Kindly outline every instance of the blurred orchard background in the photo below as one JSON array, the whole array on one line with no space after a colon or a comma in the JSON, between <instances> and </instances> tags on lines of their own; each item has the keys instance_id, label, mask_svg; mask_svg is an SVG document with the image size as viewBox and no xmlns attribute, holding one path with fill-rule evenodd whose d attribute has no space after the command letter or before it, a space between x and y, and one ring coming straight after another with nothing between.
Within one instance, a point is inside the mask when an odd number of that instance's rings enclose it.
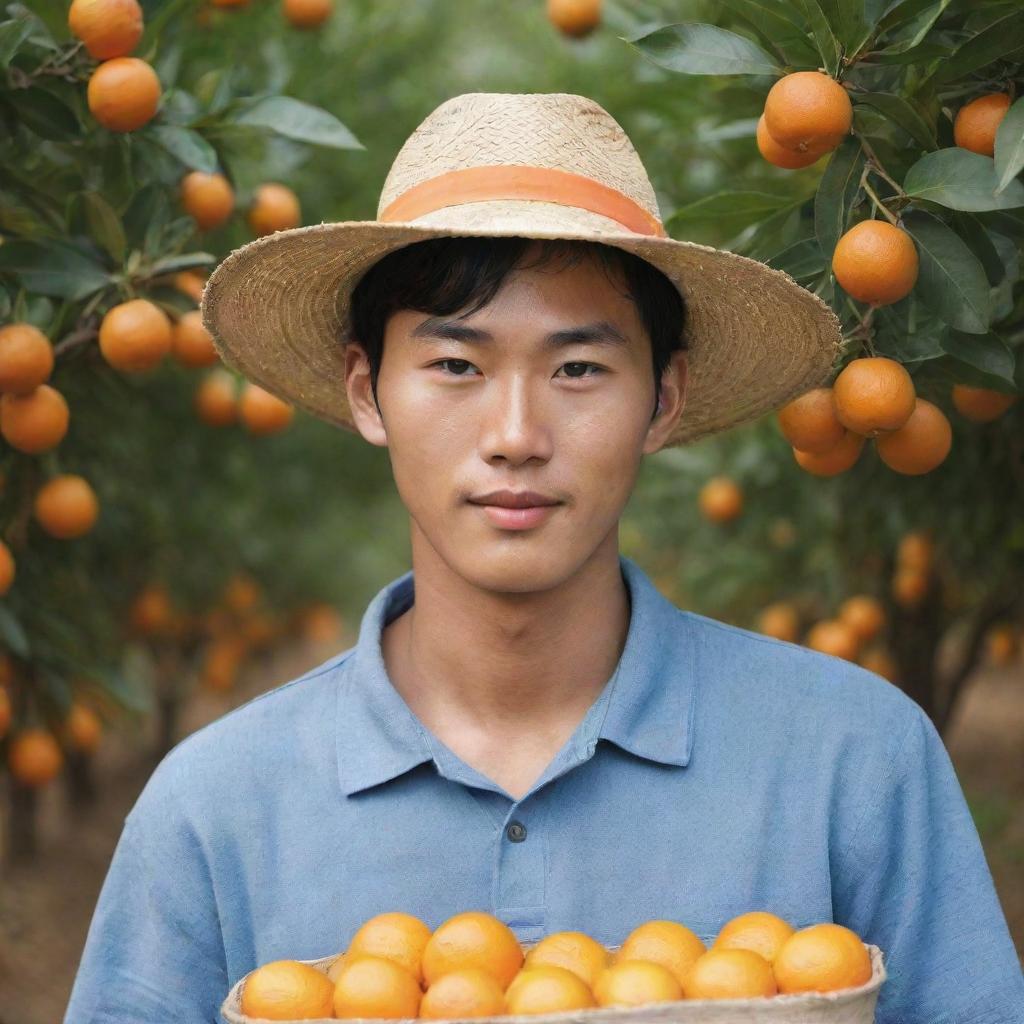
<instances>
[{"instance_id":1,"label":"blurred orchard background","mask_svg":"<svg viewBox=\"0 0 1024 1024\"><path fill-rule=\"evenodd\" d=\"M843 319L845 342L834 387L743 429L648 457L621 529L621 546L677 605L860 662L906 690L932 717L947 743L979 829L1018 948L1024 951L1024 411L1024 295L1019 272L1024 225L1024 10L1013 0L417 0L52 0L5 4L0 15L0 528L0 788L4 868L0 890L0 1021L51 1022L63 1012L92 910L124 818L153 765L189 732L353 644L367 600L410 565L406 516L392 485L386 452L299 413L219 366L196 309L206 274L229 252L260 234L319 221L373 219L382 181L404 138L443 100L468 91L569 92L591 95L625 127L650 172L669 233L768 261L823 297Z\"/></svg>"}]
</instances>

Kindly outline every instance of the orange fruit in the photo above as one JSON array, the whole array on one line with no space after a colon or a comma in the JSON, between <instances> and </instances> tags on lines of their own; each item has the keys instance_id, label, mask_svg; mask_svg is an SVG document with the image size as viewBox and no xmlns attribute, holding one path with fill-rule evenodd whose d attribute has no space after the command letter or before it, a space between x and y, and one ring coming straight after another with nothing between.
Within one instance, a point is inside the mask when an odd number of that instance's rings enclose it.
<instances>
[{"instance_id":1,"label":"orange fruit","mask_svg":"<svg viewBox=\"0 0 1024 1024\"><path fill-rule=\"evenodd\" d=\"M882 461L893 470L908 475L920 475L931 471L943 462L949 453L952 443L952 431L948 420L943 412L931 402L917 398L913 412L904 426L900 429L876 439L876 448Z\"/></svg>"},{"instance_id":2,"label":"orange fruit","mask_svg":"<svg viewBox=\"0 0 1024 1024\"><path fill-rule=\"evenodd\" d=\"M563 931L547 935L525 954L524 969L539 966L556 966L572 971L588 986L592 987L598 974L610 964L610 953L603 945L584 933L577 931Z\"/></svg>"},{"instance_id":3,"label":"orange fruit","mask_svg":"<svg viewBox=\"0 0 1024 1024\"><path fill-rule=\"evenodd\" d=\"M994 92L980 96L961 107L954 120L954 138L956 145L979 154L992 157L994 153L995 138L999 126L1008 111L1011 101L1010 97L1007 93Z\"/></svg>"},{"instance_id":4,"label":"orange fruit","mask_svg":"<svg viewBox=\"0 0 1024 1024\"><path fill-rule=\"evenodd\" d=\"M898 675L898 668L892 656L880 647L873 647L863 653L859 661L859 665L892 682L896 682Z\"/></svg>"},{"instance_id":5,"label":"orange fruit","mask_svg":"<svg viewBox=\"0 0 1024 1024\"><path fill-rule=\"evenodd\" d=\"M290 423L294 414L293 407L252 382L247 382L242 391L238 407L241 419L251 433L262 436L278 432L286 428Z\"/></svg>"},{"instance_id":6,"label":"orange fruit","mask_svg":"<svg viewBox=\"0 0 1024 1024\"><path fill-rule=\"evenodd\" d=\"M147 299L134 299L114 306L105 315L99 328L99 344L102 355L111 366L125 372L141 372L157 366L172 347L173 335L171 322L160 308Z\"/></svg>"},{"instance_id":7,"label":"orange fruit","mask_svg":"<svg viewBox=\"0 0 1024 1024\"><path fill-rule=\"evenodd\" d=\"M984 388L955 384L952 389L952 401L954 406L961 415L974 422L989 422L1002 416L1017 400L1018 396Z\"/></svg>"},{"instance_id":8,"label":"orange fruit","mask_svg":"<svg viewBox=\"0 0 1024 1024\"><path fill-rule=\"evenodd\" d=\"M478 968L468 968L447 973L427 989L421 1000L419 1016L428 1019L467 1018L501 1015L506 1012L505 994L497 980L490 974Z\"/></svg>"},{"instance_id":9,"label":"orange fruit","mask_svg":"<svg viewBox=\"0 0 1024 1024\"><path fill-rule=\"evenodd\" d=\"M192 216L200 230L208 230L222 225L229 219L234 208L234 192L227 178L221 173L207 173L199 171L193 171L185 175L180 184L180 189L182 204L187 213Z\"/></svg>"},{"instance_id":10,"label":"orange fruit","mask_svg":"<svg viewBox=\"0 0 1024 1024\"><path fill-rule=\"evenodd\" d=\"M0 741L6 736L13 716L13 711L9 694L6 688L0 687Z\"/></svg>"},{"instance_id":11,"label":"orange fruit","mask_svg":"<svg viewBox=\"0 0 1024 1024\"><path fill-rule=\"evenodd\" d=\"M247 215L248 222L252 230L260 237L278 231L297 227L301 221L301 211L298 198L291 189L281 183L266 183L258 187L253 203Z\"/></svg>"},{"instance_id":12,"label":"orange fruit","mask_svg":"<svg viewBox=\"0 0 1024 1024\"><path fill-rule=\"evenodd\" d=\"M43 529L52 536L59 539L74 539L88 533L94 526L99 514L99 504L94 491L87 481L79 475L66 474L53 477L38 490L34 503L34 514Z\"/></svg>"},{"instance_id":13,"label":"orange fruit","mask_svg":"<svg viewBox=\"0 0 1024 1024\"><path fill-rule=\"evenodd\" d=\"M601 23L601 0L547 0L547 17L552 24L565 35L575 38L582 38L589 34Z\"/></svg>"},{"instance_id":14,"label":"orange fruit","mask_svg":"<svg viewBox=\"0 0 1024 1024\"><path fill-rule=\"evenodd\" d=\"M845 430L836 413L831 387L819 387L808 391L787 403L777 414L778 424L786 440L795 448L805 453L822 454L832 449L843 440Z\"/></svg>"},{"instance_id":15,"label":"orange fruit","mask_svg":"<svg viewBox=\"0 0 1024 1024\"><path fill-rule=\"evenodd\" d=\"M385 912L377 915L364 922L352 938L348 950L349 955L363 955L376 956L396 962L412 974L419 985L423 979L422 961L424 949L431 936L431 930L422 920L410 914L399 912Z\"/></svg>"},{"instance_id":16,"label":"orange fruit","mask_svg":"<svg viewBox=\"0 0 1024 1024\"><path fill-rule=\"evenodd\" d=\"M231 425L237 421L238 409L236 394L237 386L235 377L225 369L217 369L206 374L198 385L195 396L195 408L200 419L209 426L220 427Z\"/></svg>"},{"instance_id":17,"label":"orange fruit","mask_svg":"<svg viewBox=\"0 0 1024 1024\"><path fill-rule=\"evenodd\" d=\"M756 142L759 152L766 161L776 166L786 169L796 169L808 166L819 160L827 150L802 152L784 147L777 142L768 131L763 112L756 124Z\"/></svg>"},{"instance_id":18,"label":"orange fruit","mask_svg":"<svg viewBox=\"0 0 1024 1024\"><path fill-rule=\"evenodd\" d=\"M682 986L674 973L662 964L644 960L627 960L614 963L600 974L593 989L597 1004L602 1007L632 1007L670 1001L676 1001L683 998Z\"/></svg>"},{"instance_id":19,"label":"orange fruit","mask_svg":"<svg viewBox=\"0 0 1024 1024\"><path fill-rule=\"evenodd\" d=\"M128 132L141 128L155 116L161 96L161 87L158 76L150 64L139 58L121 56L102 62L91 75L87 89L87 100L90 111L99 123L111 131Z\"/></svg>"},{"instance_id":20,"label":"orange fruit","mask_svg":"<svg viewBox=\"0 0 1024 1024\"><path fill-rule=\"evenodd\" d=\"M49 379L54 365L53 349L46 335L32 324L20 322L0 327L0 391L22 395L29 393Z\"/></svg>"},{"instance_id":21,"label":"orange fruit","mask_svg":"<svg viewBox=\"0 0 1024 1024\"><path fill-rule=\"evenodd\" d=\"M713 948L697 960L688 973L683 985L684 997L688 999L721 999L770 997L777 994L777 987L771 965L762 955L747 948Z\"/></svg>"},{"instance_id":22,"label":"orange fruit","mask_svg":"<svg viewBox=\"0 0 1024 1024\"><path fill-rule=\"evenodd\" d=\"M743 506L743 494L736 482L726 476L719 476L707 481L700 490L698 500L701 511L708 520L718 523L732 521L741 514Z\"/></svg>"},{"instance_id":23,"label":"orange fruit","mask_svg":"<svg viewBox=\"0 0 1024 1024\"><path fill-rule=\"evenodd\" d=\"M917 251L913 241L907 232L885 220L865 220L856 224L842 235L836 245L832 259L832 269L837 281L847 293L855 299L875 306L888 305L899 301L911 292L918 278L919 262Z\"/></svg>"},{"instance_id":24,"label":"orange fruit","mask_svg":"<svg viewBox=\"0 0 1024 1024\"><path fill-rule=\"evenodd\" d=\"M223 598L224 604L233 611L240 613L251 611L258 604L261 594L261 589L258 583L251 577L243 573L236 573L229 580L224 589ZM403 918L409 915L398 915ZM383 915L390 919L391 915ZM378 952L374 955L383 955Z\"/></svg>"},{"instance_id":25,"label":"orange fruit","mask_svg":"<svg viewBox=\"0 0 1024 1024\"><path fill-rule=\"evenodd\" d=\"M0 540L0 596L5 595L10 589L13 584L16 574L16 564L10 549L6 543Z\"/></svg>"},{"instance_id":26,"label":"orange fruit","mask_svg":"<svg viewBox=\"0 0 1024 1024\"><path fill-rule=\"evenodd\" d=\"M859 638L852 628L843 621L833 620L821 620L811 628L807 636L806 645L814 650L852 661L856 659L860 648Z\"/></svg>"},{"instance_id":27,"label":"orange fruit","mask_svg":"<svg viewBox=\"0 0 1024 1024\"><path fill-rule=\"evenodd\" d=\"M65 736L69 745L74 749L89 754L94 753L98 747L102 734L102 723L95 711L87 705L79 701L73 701L63 724Z\"/></svg>"},{"instance_id":28,"label":"orange fruit","mask_svg":"<svg viewBox=\"0 0 1024 1024\"><path fill-rule=\"evenodd\" d=\"M913 569L926 573L931 567L934 556L934 543L929 533L922 531L911 531L901 537L897 549L897 564L902 568Z\"/></svg>"},{"instance_id":29,"label":"orange fruit","mask_svg":"<svg viewBox=\"0 0 1024 1024\"><path fill-rule=\"evenodd\" d=\"M192 298L198 305L201 301L205 285L205 279L194 271L180 271L173 276L173 285L176 289Z\"/></svg>"},{"instance_id":30,"label":"orange fruit","mask_svg":"<svg viewBox=\"0 0 1024 1024\"><path fill-rule=\"evenodd\" d=\"M174 624L174 612L169 594L161 584L151 584L143 589L135 598L130 611L130 621L133 629L145 636L155 636L166 634Z\"/></svg>"},{"instance_id":31,"label":"orange fruit","mask_svg":"<svg viewBox=\"0 0 1024 1024\"><path fill-rule=\"evenodd\" d=\"M835 923L821 923L797 931L784 943L772 965L779 993L826 992L862 985L871 979L872 969L869 952L858 935L850 929Z\"/></svg>"},{"instance_id":32,"label":"orange fruit","mask_svg":"<svg viewBox=\"0 0 1024 1024\"><path fill-rule=\"evenodd\" d=\"M923 599L928 591L929 579L926 573L912 568L898 568L892 579L891 589L894 599L901 607L909 609L916 607Z\"/></svg>"},{"instance_id":33,"label":"orange fruit","mask_svg":"<svg viewBox=\"0 0 1024 1024\"><path fill-rule=\"evenodd\" d=\"M417 1018L423 992L413 975L392 960L374 956L361 956L348 962L338 976L333 993L333 1014L338 1018ZM327 1013L319 1016L331 1016Z\"/></svg>"},{"instance_id":34,"label":"orange fruit","mask_svg":"<svg viewBox=\"0 0 1024 1024\"><path fill-rule=\"evenodd\" d=\"M723 926L713 944L712 949L741 949L755 952L770 964L774 961L782 945L796 930L787 921L772 913L764 911L752 911L733 918Z\"/></svg>"},{"instance_id":35,"label":"orange fruit","mask_svg":"<svg viewBox=\"0 0 1024 1024\"><path fill-rule=\"evenodd\" d=\"M784 76L775 83L767 94L763 115L767 132L780 147L805 153L812 152L822 153L835 148L849 132L852 124L852 104L845 88L828 75L817 71L799 71Z\"/></svg>"},{"instance_id":36,"label":"orange fruit","mask_svg":"<svg viewBox=\"0 0 1024 1024\"><path fill-rule=\"evenodd\" d=\"M332 606L325 604L317 604L305 609L300 618L300 628L305 639L314 644L322 644L333 643L340 639L343 632L344 624L340 613Z\"/></svg>"},{"instance_id":37,"label":"orange fruit","mask_svg":"<svg viewBox=\"0 0 1024 1024\"><path fill-rule=\"evenodd\" d=\"M833 401L838 420L848 429L865 436L874 437L883 432L895 431L906 424L914 410L915 394L913 380L903 365L895 360L884 357L856 358L848 363L838 375L833 385Z\"/></svg>"},{"instance_id":38,"label":"orange fruit","mask_svg":"<svg viewBox=\"0 0 1024 1024\"><path fill-rule=\"evenodd\" d=\"M669 920L652 920L644 923L631 931L615 954L614 959L616 963L638 960L659 964L669 970L680 984L686 972L695 960L707 950L704 944L694 932L683 924Z\"/></svg>"},{"instance_id":39,"label":"orange fruit","mask_svg":"<svg viewBox=\"0 0 1024 1024\"><path fill-rule=\"evenodd\" d=\"M877 599L868 595L855 595L844 601L839 610L838 619L848 625L858 637L861 642L866 642L875 638L885 624L885 610Z\"/></svg>"},{"instance_id":40,"label":"orange fruit","mask_svg":"<svg viewBox=\"0 0 1024 1024\"><path fill-rule=\"evenodd\" d=\"M83 42L90 56L101 61L128 55L137 45L143 34L143 12L136 0L72 0L67 17L67 24L72 34Z\"/></svg>"},{"instance_id":41,"label":"orange fruit","mask_svg":"<svg viewBox=\"0 0 1024 1024\"><path fill-rule=\"evenodd\" d=\"M45 785L58 775L63 766L64 756L57 741L50 731L39 728L27 728L12 736L8 751L8 766L12 776L24 786L37 787Z\"/></svg>"},{"instance_id":42,"label":"orange fruit","mask_svg":"<svg viewBox=\"0 0 1024 1024\"><path fill-rule=\"evenodd\" d=\"M1011 662L1018 649L1018 638L1012 626L1007 623L1001 623L989 629L985 637L986 657L990 663L999 666L1005 666Z\"/></svg>"},{"instance_id":43,"label":"orange fruit","mask_svg":"<svg viewBox=\"0 0 1024 1024\"><path fill-rule=\"evenodd\" d=\"M197 309L186 312L179 318L172 331L172 351L175 358L184 366L195 368L211 366L219 362L219 357L214 346L212 337L203 324L201 311Z\"/></svg>"},{"instance_id":44,"label":"orange fruit","mask_svg":"<svg viewBox=\"0 0 1024 1024\"><path fill-rule=\"evenodd\" d=\"M762 611L758 620L757 631L771 637L793 643L797 642L799 635L799 617L795 608L787 602L776 602L765 607Z\"/></svg>"},{"instance_id":45,"label":"orange fruit","mask_svg":"<svg viewBox=\"0 0 1024 1024\"><path fill-rule=\"evenodd\" d=\"M592 1008L596 1006L596 1000L589 986L575 973L565 968L552 965L545 965L521 970L509 986L505 996L507 1007L506 1012L511 1015L534 1015Z\"/></svg>"},{"instance_id":46,"label":"orange fruit","mask_svg":"<svg viewBox=\"0 0 1024 1024\"><path fill-rule=\"evenodd\" d=\"M272 1020L312 1019L332 1016L335 987L326 974L307 964L294 960L278 960L262 965L248 975L241 993L241 1012L247 1016Z\"/></svg>"},{"instance_id":47,"label":"orange fruit","mask_svg":"<svg viewBox=\"0 0 1024 1024\"><path fill-rule=\"evenodd\" d=\"M794 448L793 452L796 462L806 471L814 475L827 477L836 475L849 469L856 463L860 456L865 440L862 435L848 430L840 442L824 453L807 453Z\"/></svg>"},{"instance_id":48,"label":"orange fruit","mask_svg":"<svg viewBox=\"0 0 1024 1024\"><path fill-rule=\"evenodd\" d=\"M50 450L57 446L67 433L69 419L69 409L63 396L50 385L44 384L25 395L3 394L0 398L0 433L11 446L24 453L39 454Z\"/></svg>"},{"instance_id":49,"label":"orange fruit","mask_svg":"<svg viewBox=\"0 0 1024 1024\"><path fill-rule=\"evenodd\" d=\"M469 911L451 917L434 930L423 951L422 964L423 976L428 986L449 971L466 967L478 967L493 974L504 990L523 965L524 955L518 940L509 926L487 912Z\"/></svg>"},{"instance_id":50,"label":"orange fruit","mask_svg":"<svg viewBox=\"0 0 1024 1024\"><path fill-rule=\"evenodd\" d=\"M304 29L318 27L331 15L333 7L333 0L283 0L282 9L285 17L292 26Z\"/></svg>"},{"instance_id":51,"label":"orange fruit","mask_svg":"<svg viewBox=\"0 0 1024 1024\"><path fill-rule=\"evenodd\" d=\"M234 686L240 667L245 655L245 645L243 640L239 637L229 635L216 638L207 646L200 673L201 681L206 688L221 692L229 690Z\"/></svg>"}]
</instances>

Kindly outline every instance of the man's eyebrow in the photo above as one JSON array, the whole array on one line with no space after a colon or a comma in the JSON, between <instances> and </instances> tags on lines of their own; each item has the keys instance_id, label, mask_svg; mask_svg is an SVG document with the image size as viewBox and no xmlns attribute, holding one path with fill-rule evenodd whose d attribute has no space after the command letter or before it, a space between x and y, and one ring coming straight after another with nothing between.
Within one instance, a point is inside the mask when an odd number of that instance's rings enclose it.
<instances>
[{"instance_id":1,"label":"man's eyebrow","mask_svg":"<svg viewBox=\"0 0 1024 1024\"><path fill-rule=\"evenodd\" d=\"M628 339L608 320L594 323L555 331L544 338L544 347L549 348L558 348L574 344L604 344L618 347L629 345ZM462 342L468 344L478 344L493 341L493 336L485 331L438 317L431 317L412 330L412 337L422 340L437 338Z\"/></svg>"}]
</instances>

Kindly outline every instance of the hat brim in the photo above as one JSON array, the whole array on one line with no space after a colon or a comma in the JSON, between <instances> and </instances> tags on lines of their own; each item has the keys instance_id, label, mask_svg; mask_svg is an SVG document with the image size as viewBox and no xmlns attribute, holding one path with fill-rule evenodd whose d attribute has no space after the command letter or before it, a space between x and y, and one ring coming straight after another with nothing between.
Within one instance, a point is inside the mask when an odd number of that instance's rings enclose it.
<instances>
[{"instance_id":1,"label":"hat brim","mask_svg":"<svg viewBox=\"0 0 1024 1024\"><path fill-rule=\"evenodd\" d=\"M681 418L667 445L686 444L758 418L830 378L841 349L841 323L829 305L783 272L754 259L690 241L620 232L533 228L431 227L420 224L361 221L317 224L278 232L258 239L232 252L210 275L201 302L203 320L223 361L269 392L327 422L354 431L344 379L344 347L350 339L348 313L351 294L362 275L388 253L418 241L451 236L559 238L599 242L630 251L662 270L687 301L687 396Z\"/></svg>"}]
</instances>

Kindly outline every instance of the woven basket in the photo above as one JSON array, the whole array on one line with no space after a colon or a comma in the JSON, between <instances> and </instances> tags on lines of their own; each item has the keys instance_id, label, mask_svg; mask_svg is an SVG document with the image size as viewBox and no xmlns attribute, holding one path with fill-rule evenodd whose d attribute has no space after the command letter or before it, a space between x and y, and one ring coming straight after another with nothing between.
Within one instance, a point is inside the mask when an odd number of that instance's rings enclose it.
<instances>
[{"instance_id":1,"label":"woven basket","mask_svg":"<svg viewBox=\"0 0 1024 1024\"><path fill-rule=\"evenodd\" d=\"M507 1015L474 1019L472 1024L874 1024L876 1005L880 988L886 977L882 952L877 946L866 944L872 962L872 978L863 985L833 993L784 995L763 999L708 1000L699 999L660 1003L632 1009L596 1009L527 1016ZM241 1012L241 996L247 976L239 980L231 989L221 1008L222 1017L226 1024L257 1024L264 1019L249 1017ZM325 958L303 961L326 973L340 954L336 953ZM330 1024L333 1018L319 1018L314 1021L294 1022L289 1024ZM348 1024L381 1024L378 1020L350 1020ZM422 1021L410 1020L401 1024L422 1024Z\"/></svg>"}]
</instances>

